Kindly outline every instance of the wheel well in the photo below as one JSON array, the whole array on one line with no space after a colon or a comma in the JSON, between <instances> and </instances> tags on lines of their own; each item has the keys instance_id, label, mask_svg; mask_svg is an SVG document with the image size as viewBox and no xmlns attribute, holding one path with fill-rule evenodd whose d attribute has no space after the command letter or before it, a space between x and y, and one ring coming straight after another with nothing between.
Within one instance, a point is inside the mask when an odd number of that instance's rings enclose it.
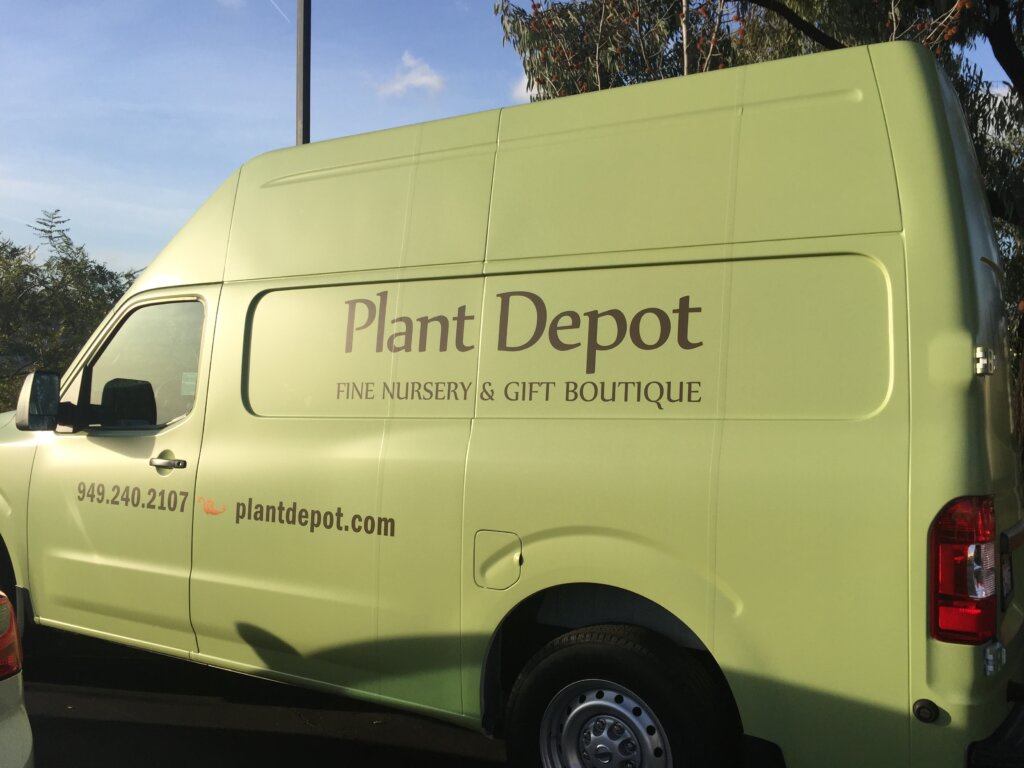
<instances>
[{"instance_id":1,"label":"wheel well","mask_svg":"<svg viewBox=\"0 0 1024 768\"><path fill-rule=\"evenodd\" d=\"M484 664L481 685L482 722L485 731L499 736L503 734L506 703L515 680L530 659L551 640L571 630L594 625L618 624L642 627L667 639L684 652L693 654L707 669L725 694L730 707L739 722L738 710L724 674L700 638L680 619L653 601L623 589L606 585L587 583L574 583L549 588L527 598L510 611L492 636Z\"/></svg>"}]
</instances>

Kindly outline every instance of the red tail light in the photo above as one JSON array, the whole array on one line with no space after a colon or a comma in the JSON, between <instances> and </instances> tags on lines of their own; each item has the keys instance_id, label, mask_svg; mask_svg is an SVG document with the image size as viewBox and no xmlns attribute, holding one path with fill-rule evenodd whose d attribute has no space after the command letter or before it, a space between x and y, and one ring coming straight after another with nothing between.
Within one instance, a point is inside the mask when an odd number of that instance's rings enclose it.
<instances>
[{"instance_id":1,"label":"red tail light","mask_svg":"<svg viewBox=\"0 0 1024 768\"><path fill-rule=\"evenodd\" d=\"M0 680L10 677L18 673L22 667L22 658L17 626L14 609L6 596L0 591Z\"/></svg>"},{"instance_id":2,"label":"red tail light","mask_svg":"<svg viewBox=\"0 0 1024 768\"><path fill-rule=\"evenodd\" d=\"M932 638L948 642L979 645L994 637L996 630L997 607L996 598L996 538L993 499L985 496L955 498L943 508L932 523L929 535L929 554L930 570L929 587L930 633Z\"/></svg>"}]
</instances>

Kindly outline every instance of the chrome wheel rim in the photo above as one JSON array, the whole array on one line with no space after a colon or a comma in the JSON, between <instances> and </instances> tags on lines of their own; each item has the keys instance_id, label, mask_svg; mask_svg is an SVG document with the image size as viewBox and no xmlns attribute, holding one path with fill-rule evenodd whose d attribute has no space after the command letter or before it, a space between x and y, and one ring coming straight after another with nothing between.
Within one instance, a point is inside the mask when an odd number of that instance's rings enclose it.
<instances>
[{"instance_id":1,"label":"chrome wheel rim","mask_svg":"<svg viewBox=\"0 0 1024 768\"><path fill-rule=\"evenodd\" d=\"M670 768L672 762L667 735L653 710L637 695L622 685L601 679L588 679L569 684L554 696L542 716L540 731L541 754L544 768Z\"/></svg>"}]
</instances>

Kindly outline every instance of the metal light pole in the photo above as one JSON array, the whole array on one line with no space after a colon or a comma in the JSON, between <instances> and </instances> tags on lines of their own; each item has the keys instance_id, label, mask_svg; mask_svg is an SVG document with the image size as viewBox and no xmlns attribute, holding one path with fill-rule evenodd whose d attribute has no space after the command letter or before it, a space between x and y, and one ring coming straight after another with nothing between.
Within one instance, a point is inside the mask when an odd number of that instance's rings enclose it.
<instances>
[{"instance_id":1,"label":"metal light pole","mask_svg":"<svg viewBox=\"0 0 1024 768\"><path fill-rule=\"evenodd\" d=\"M311 0L297 0L297 41L296 78L296 145L310 143L310 68L311 16Z\"/></svg>"}]
</instances>

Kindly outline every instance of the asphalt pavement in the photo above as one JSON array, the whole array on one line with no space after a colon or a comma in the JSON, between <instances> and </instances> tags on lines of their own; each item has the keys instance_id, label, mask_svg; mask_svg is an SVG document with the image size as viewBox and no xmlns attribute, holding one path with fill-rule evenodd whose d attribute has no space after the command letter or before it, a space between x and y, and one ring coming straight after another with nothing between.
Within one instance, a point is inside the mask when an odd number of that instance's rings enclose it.
<instances>
[{"instance_id":1,"label":"asphalt pavement","mask_svg":"<svg viewBox=\"0 0 1024 768\"><path fill-rule=\"evenodd\" d=\"M334 766L442 766L456 768L504 766L504 745L474 732L423 717L334 696L277 684L34 626L26 642L25 677L26 699L35 740L36 768L204 767L249 768L320 765L329 759Z\"/></svg>"}]
</instances>

